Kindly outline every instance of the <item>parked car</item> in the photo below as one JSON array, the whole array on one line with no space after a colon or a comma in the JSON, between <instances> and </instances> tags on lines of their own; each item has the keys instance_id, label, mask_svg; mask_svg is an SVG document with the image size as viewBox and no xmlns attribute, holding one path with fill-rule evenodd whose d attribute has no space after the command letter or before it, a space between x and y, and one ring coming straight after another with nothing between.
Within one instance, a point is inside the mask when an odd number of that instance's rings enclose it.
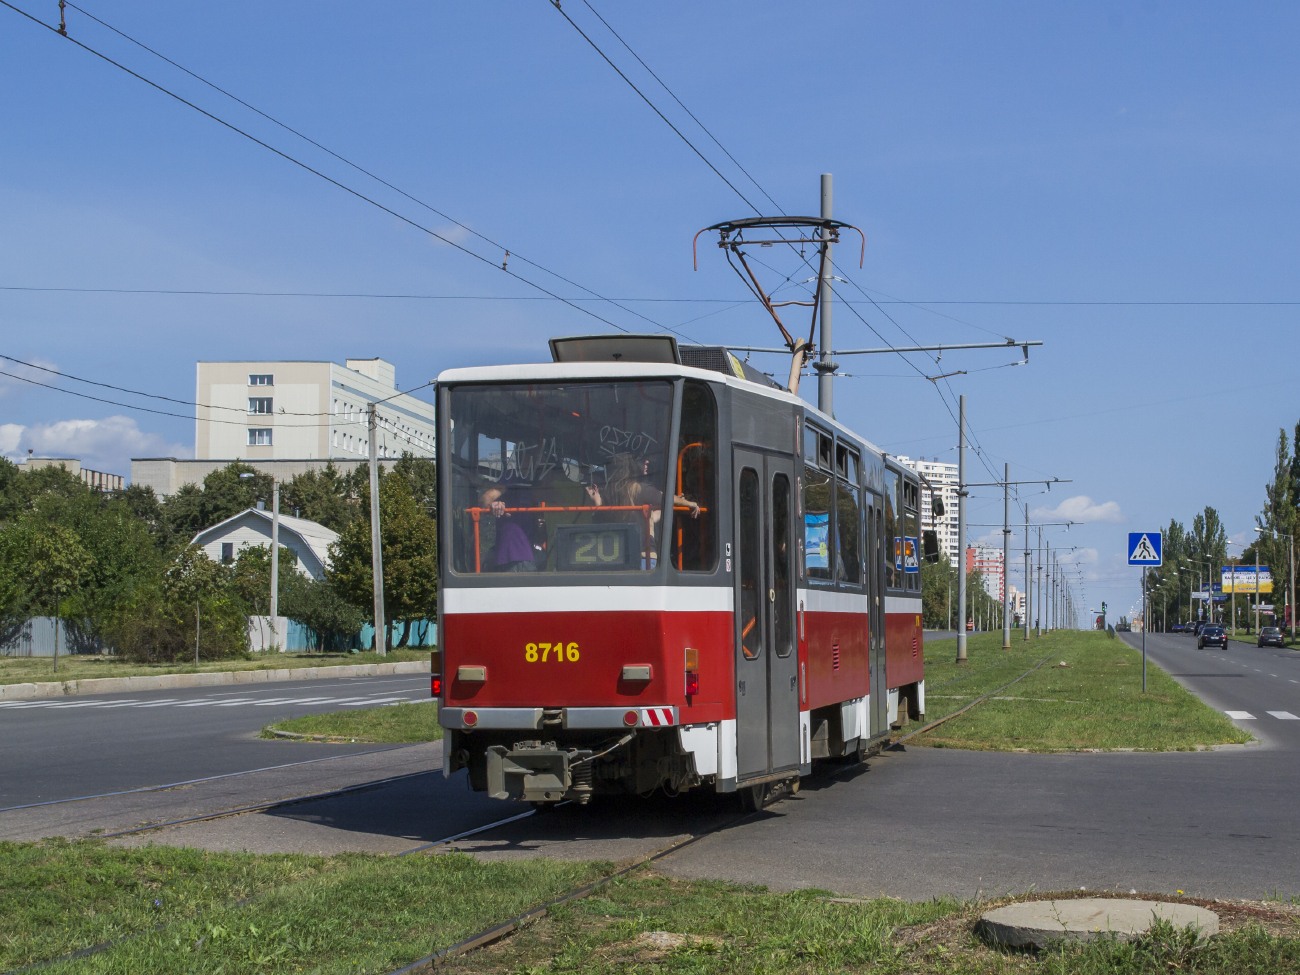
<instances>
[{"instance_id":1,"label":"parked car","mask_svg":"<svg viewBox=\"0 0 1300 975\"><path fill-rule=\"evenodd\" d=\"M1227 638L1223 627L1218 625L1206 625L1201 630L1198 640L1198 649L1203 649L1207 646L1212 645L1226 649Z\"/></svg>"},{"instance_id":2,"label":"parked car","mask_svg":"<svg viewBox=\"0 0 1300 975\"><path fill-rule=\"evenodd\" d=\"M1171 632L1176 633L1181 633L1186 632L1187 628L1186 624L1180 622L1176 622L1171 627Z\"/></svg>"},{"instance_id":3,"label":"parked car","mask_svg":"<svg viewBox=\"0 0 1300 975\"><path fill-rule=\"evenodd\" d=\"M1262 627L1259 633L1257 641L1257 647L1273 646L1280 647L1284 647L1285 645L1282 633L1280 629L1276 627Z\"/></svg>"}]
</instances>

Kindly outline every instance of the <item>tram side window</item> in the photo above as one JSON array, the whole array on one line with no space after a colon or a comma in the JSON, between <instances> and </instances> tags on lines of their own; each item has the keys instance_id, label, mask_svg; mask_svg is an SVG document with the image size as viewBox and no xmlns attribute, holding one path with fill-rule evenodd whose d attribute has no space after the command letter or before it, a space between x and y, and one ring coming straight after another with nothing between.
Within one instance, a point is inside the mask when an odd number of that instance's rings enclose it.
<instances>
[{"instance_id":1,"label":"tram side window","mask_svg":"<svg viewBox=\"0 0 1300 975\"><path fill-rule=\"evenodd\" d=\"M915 483L904 481L904 523L905 547L904 572L907 590L919 592L921 588L919 524L918 510L919 488Z\"/></svg>"},{"instance_id":2,"label":"tram side window","mask_svg":"<svg viewBox=\"0 0 1300 975\"><path fill-rule=\"evenodd\" d=\"M836 494L838 538L837 578L843 585L859 586L862 582L861 512L856 475L858 464L857 453L843 444L836 444L836 466L840 477ZM851 479L847 475L851 471L853 475Z\"/></svg>"},{"instance_id":3,"label":"tram side window","mask_svg":"<svg viewBox=\"0 0 1300 975\"><path fill-rule=\"evenodd\" d=\"M681 571L712 571L717 565L718 511L716 497L716 463L717 411L713 395L706 383L689 380L684 384L675 476L671 563Z\"/></svg>"},{"instance_id":4,"label":"tram side window","mask_svg":"<svg viewBox=\"0 0 1300 975\"><path fill-rule=\"evenodd\" d=\"M740 525L740 542L739 551L741 647L746 658L754 659L759 656L763 642L760 594L760 528L761 510L760 483L757 473L750 467L742 471L740 482L740 506L738 514Z\"/></svg>"},{"instance_id":5,"label":"tram side window","mask_svg":"<svg viewBox=\"0 0 1300 975\"><path fill-rule=\"evenodd\" d=\"M886 469L885 476L884 516L885 572L886 584L888 588L897 589L902 588L902 536L903 520L898 506L900 477L898 473Z\"/></svg>"},{"instance_id":6,"label":"tram side window","mask_svg":"<svg viewBox=\"0 0 1300 975\"><path fill-rule=\"evenodd\" d=\"M805 448L803 497L805 561L809 580L831 582L835 578L832 569L834 554L832 515L834 506L834 479L830 472L833 443L829 435L810 426L805 429Z\"/></svg>"}]
</instances>

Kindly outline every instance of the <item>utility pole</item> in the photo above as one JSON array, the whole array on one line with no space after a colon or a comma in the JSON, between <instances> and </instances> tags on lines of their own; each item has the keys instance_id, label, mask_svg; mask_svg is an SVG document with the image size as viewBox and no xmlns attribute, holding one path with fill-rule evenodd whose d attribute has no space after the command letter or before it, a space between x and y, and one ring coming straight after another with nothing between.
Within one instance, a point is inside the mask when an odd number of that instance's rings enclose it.
<instances>
[{"instance_id":1,"label":"utility pole","mask_svg":"<svg viewBox=\"0 0 1300 975\"><path fill-rule=\"evenodd\" d=\"M1009 463L1004 463L1004 516L1003 539L1003 578L1002 582L1003 594L1002 608L1003 622L1003 650L1010 650L1010 637L1009 588L1009 548L1011 531L1009 527Z\"/></svg>"},{"instance_id":2,"label":"utility pole","mask_svg":"<svg viewBox=\"0 0 1300 975\"><path fill-rule=\"evenodd\" d=\"M965 410L965 394L959 396L959 459L958 510L959 557L958 582L958 645L956 663L961 664L967 661L966 620L967 602L966 549L966 498L967 494L965 469L966 455ZM829 377L823 377L823 381L829 382Z\"/></svg>"},{"instance_id":3,"label":"utility pole","mask_svg":"<svg viewBox=\"0 0 1300 975\"><path fill-rule=\"evenodd\" d=\"M273 481L273 497L271 555L270 617L272 640L272 645L276 646L278 642L278 595L279 535L279 494L280 486L278 481ZM278 648L284 650L283 645Z\"/></svg>"},{"instance_id":4,"label":"utility pole","mask_svg":"<svg viewBox=\"0 0 1300 975\"><path fill-rule=\"evenodd\" d=\"M200 637L201 627L200 618L201 608L199 599L196 596L196 633L195 656L195 660L196 668L199 664L200 656Z\"/></svg>"},{"instance_id":5,"label":"utility pole","mask_svg":"<svg viewBox=\"0 0 1300 975\"><path fill-rule=\"evenodd\" d=\"M374 652L386 656L387 632L384 604L382 548L381 537L378 469L377 403L371 402L368 406L370 510L372 545L373 600L375 633L373 644Z\"/></svg>"},{"instance_id":6,"label":"utility pole","mask_svg":"<svg viewBox=\"0 0 1300 975\"><path fill-rule=\"evenodd\" d=\"M1026 501L1025 508L1024 563L1025 605L1024 614L1024 642L1028 643L1030 636L1030 623L1032 608L1032 578L1029 521L1029 505Z\"/></svg>"},{"instance_id":7,"label":"utility pole","mask_svg":"<svg viewBox=\"0 0 1300 975\"><path fill-rule=\"evenodd\" d=\"M1255 546L1256 553L1255 578L1255 597L1254 601L1255 611L1254 629L1257 636L1259 632L1260 598L1260 557L1259 552L1260 548L1259 541L1257 538Z\"/></svg>"},{"instance_id":8,"label":"utility pole","mask_svg":"<svg viewBox=\"0 0 1300 975\"><path fill-rule=\"evenodd\" d=\"M820 356L814 367L818 373L818 408L823 414L833 417L833 374L837 366L832 360L832 290L833 277L832 246L829 241L831 230L824 227L822 231L825 253L819 285L820 343ZM825 221L833 218L832 173L822 173L820 182L821 216Z\"/></svg>"},{"instance_id":9,"label":"utility pole","mask_svg":"<svg viewBox=\"0 0 1300 975\"><path fill-rule=\"evenodd\" d=\"M1038 526L1037 562L1036 569L1036 601L1035 636L1039 638L1042 634L1042 608L1043 604L1042 595L1042 527Z\"/></svg>"}]
</instances>

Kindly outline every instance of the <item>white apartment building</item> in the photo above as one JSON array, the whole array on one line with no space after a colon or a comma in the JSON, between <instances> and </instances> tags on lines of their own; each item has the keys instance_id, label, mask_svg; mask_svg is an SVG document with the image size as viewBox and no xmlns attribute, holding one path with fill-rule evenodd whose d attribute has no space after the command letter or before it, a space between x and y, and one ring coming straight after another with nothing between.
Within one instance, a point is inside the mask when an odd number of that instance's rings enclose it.
<instances>
[{"instance_id":1,"label":"white apartment building","mask_svg":"<svg viewBox=\"0 0 1300 975\"><path fill-rule=\"evenodd\" d=\"M961 543L958 537L958 465L920 458L914 460L906 456L894 456L898 463L925 476L921 483L921 512L922 530L935 530L940 550L946 554L951 564L955 566L959 564L961 552ZM931 483L939 494L944 506L944 515L938 519L933 518Z\"/></svg>"},{"instance_id":2,"label":"white apartment building","mask_svg":"<svg viewBox=\"0 0 1300 975\"><path fill-rule=\"evenodd\" d=\"M377 447L379 458L396 458L406 451L421 457L434 457L436 429L434 404L397 391L394 364L377 359L348 359L343 366L327 361L259 361L197 362L196 373L195 459L153 458L132 459L132 482L152 486L159 496L168 496L187 483L201 483L207 473L238 459L284 480L306 470L322 468L331 460L344 469L367 460L369 448L367 405L379 401Z\"/></svg>"}]
</instances>

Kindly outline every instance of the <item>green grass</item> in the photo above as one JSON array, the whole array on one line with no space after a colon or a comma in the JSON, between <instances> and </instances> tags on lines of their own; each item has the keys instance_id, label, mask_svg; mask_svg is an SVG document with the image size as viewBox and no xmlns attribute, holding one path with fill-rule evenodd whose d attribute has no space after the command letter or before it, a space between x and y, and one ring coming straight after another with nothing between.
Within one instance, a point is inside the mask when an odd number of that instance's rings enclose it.
<instances>
[{"instance_id":1,"label":"green grass","mask_svg":"<svg viewBox=\"0 0 1300 975\"><path fill-rule=\"evenodd\" d=\"M808 890L781 894L716 882L686 882L641 874L609 884L590 897L552 910L547 917L507 940L448 963L447 970L460 973L542 973L700 975L869 972L873 975L944 975L1024 972L1033 975L1152 975L1177 971L1220 975L1293 973L1300 964L1300 941L1249 928L1193 945L1184 934L1162 929L1144 942L1070 947L1034 954L985 947L971 933L975 919L992 904L961 904L947 899L918 903L880 897L853 904L831 903L826 891ZM641 936L652 931L689 936L668 951L646 942Z\"/></svg>"},{"instance_id":2,"label":"green grass","mask_svg":"<svg viewBox=\"0 0 1300 975\"><path fill-rule=\"evenodd\" d=\"M61 681L94 678L259 670L410 661L428 661L430 652L428 648L411 649L393 649L383 657L370 652L354 653L253 653L250 659L217 660L200 663L150 664L126 662L114 656L60 655L56 674L52 657L0 657L0 684Z\"/></svg>"},{"instance_id":3,"label":"green grass","mask_svg":"<svg viewBox=\"0 0 1300 975\"><path fill-rule=\"evenodd\" d=\"M343 710L330 713L304 716L270 725L263 733L263 737L275 737L268 732L272 729L306 735L371 742L396 743L429 741L441 739L443 732L437 718L437 703L430 701L368 708Z\"/></svg>"},{"instance_id":4,"label":"green grass","mask_svg":"<svg viewBox=\"0 0 1300 975\"><path fill-rule=\"evenodd\" d=\"M329 857L216 853L166 847L117 848L95 841L0 844L0 971L50 960L107 941L123 939L107 950L43 968L51 973L129 973L178 972L235 975L275 972L350 975L390 971L609 873L612 865L539 859L481 862L464 854L418 855L402 859L358 854ZM929 975L1028 973L1032 975L1145 975L1175 971L1222 975L1279 975L1300 970L1295 919L1268 920L1272 933L1242 921L1243 907L1225 917L1224 936L1193 944L1185 934L1163 929L1139 944L1076 946L1034 955L984 947L971 933L976 917L996 902L908 901L887 898L833 904L825 890L778 893L726 883L671 880L642 871L599 888L592 896L550 910L547 916L497 945L453 960L447 967L465 973L646 973L698 975L865 972ZM639 939L653 930L692 936L666 952Z\"/></svg>"},{"instance_id":5,"label":"green grass","mask_svg":"<svg viewBox=\"0 0 1300 975\"><path fill-rule=\"evenodd\" d=\"M352 854L330 858L211 853L162 847L121 850L92 840L75 843L0 844L0 970L51 959L106 941L136 935L105 951L48 967L48 972L147 972L242 973L287 972L349 973L389 971L609 872L609 864L531 860L485 864L461 854L396 858ZM240 907L233 902L255 894L255 900Z\"/></svg>"},{"instance_id":6,"label":"green grass","mask_svg":"<svg viewBox=\"0 0 1300 975\"><path fill-rule=\"evenodd\" d=\"M1252 740L1250 735L1195 697L1148 660L1148 692L1141 692L1141 655L1121 641L1094 631L1060 631L1024 642L1013 638L1012 651L1002 651L1000 633L968 640L968 664L955 664L955 640L926 643L927 721L958 710L978 696L998 688L1050 655L1046 665L997 695L1015 700L988 699L961 716L911 740L918 745L998 750L1121 749L1177 750Z\"/></svg>"}]
</instances>

